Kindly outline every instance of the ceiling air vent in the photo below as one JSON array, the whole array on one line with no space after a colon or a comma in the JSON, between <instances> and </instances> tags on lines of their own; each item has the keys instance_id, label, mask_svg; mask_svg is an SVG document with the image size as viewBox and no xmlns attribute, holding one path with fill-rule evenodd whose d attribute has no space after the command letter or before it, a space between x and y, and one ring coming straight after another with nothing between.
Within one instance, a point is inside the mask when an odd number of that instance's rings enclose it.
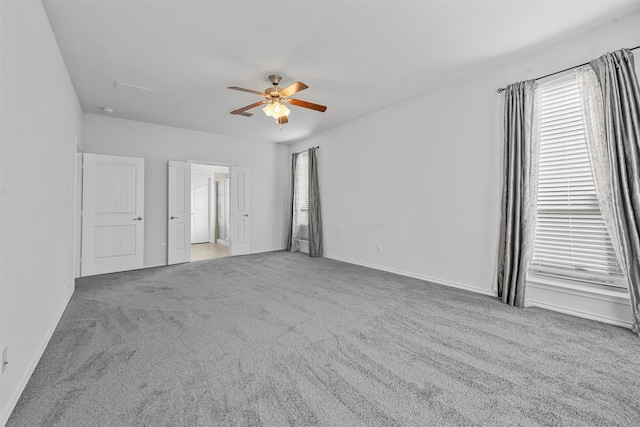
<instances>
[{"instance_id":1,"label":"ceiling air vent","mask_svg":"<svg viewBox=\"0 0 640 427\"><path fill-rule=\"evenodd\" d=\"M140 95L150 96L150 95L154 94L155 90L146 88L139 86L122 82L116 81L114 85L115 89Z\"/></svg>"}]
</instances>

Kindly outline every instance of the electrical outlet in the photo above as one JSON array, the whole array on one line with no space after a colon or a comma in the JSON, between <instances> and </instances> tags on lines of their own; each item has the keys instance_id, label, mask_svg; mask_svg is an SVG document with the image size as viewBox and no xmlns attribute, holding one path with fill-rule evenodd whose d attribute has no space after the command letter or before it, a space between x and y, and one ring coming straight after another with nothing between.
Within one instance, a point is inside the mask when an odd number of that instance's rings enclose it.
<instances>
[{"instance_id":1,"label":"electrical outlet","mask_svg":"<svg viewBox=\"0 0 640 427\"><path fill-rule=\"evenodd\" d=\"M1 372L4 372L6 369L9 362L8 359L8 346L2 350L2 363Z\"/></svg>"},{"instance_id":2,"label":"electrical outlet","mask_svg":"<svg viewBox=\"0 0 640 427\"><path fill-rule=\"evenodd\" d=\"M383 244L379 243L377 245L377 251L378 253L382 253L383 252L382 245Z\"/></svg>"},{"instance_id":3,"label":"electrical outlet","mask_svg":"<svg viewBox=\"0 0 640 427\"><path fill-rule=\"evenodd\" d=\"M167 246L166 247L166 243L162 243L162 250L166 250Z\"/></svg>"}]
</instances>

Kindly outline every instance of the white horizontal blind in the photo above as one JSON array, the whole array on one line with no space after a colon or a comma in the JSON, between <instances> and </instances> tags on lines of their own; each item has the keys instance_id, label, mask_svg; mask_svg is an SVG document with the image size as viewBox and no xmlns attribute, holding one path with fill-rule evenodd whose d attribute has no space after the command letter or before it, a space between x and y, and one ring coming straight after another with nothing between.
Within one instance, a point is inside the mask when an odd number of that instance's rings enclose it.
<instances>
[{"instance_id":1,"label":"white horizontal blind","mask_svg":"<svg viewBox=\"0 0 640 427\"><path fill-rule=\"evenodd\" d=\"M308 225L309 221L308 216L308 206L309 194L308 190L309 182L308 152L305 151L297 156L296 171L296 187L298 196L299 222L300 227L299 234L301 240L308 240L309 236L308 231Z\"/></svg>"},{"instance_id":2,"label":"white horizontal blind","mask_svg":"<svg viewBox=\"0 0 640 427\"><path fill-rule=\"evenodd\" d=\"M577 82L574 73L570 74L540 85L540 150L536 232L533 259L529 269L535 274L567 278L601 284L624 287L621 270L598 204L588 155Z\"/></svg>"}]
</instances>

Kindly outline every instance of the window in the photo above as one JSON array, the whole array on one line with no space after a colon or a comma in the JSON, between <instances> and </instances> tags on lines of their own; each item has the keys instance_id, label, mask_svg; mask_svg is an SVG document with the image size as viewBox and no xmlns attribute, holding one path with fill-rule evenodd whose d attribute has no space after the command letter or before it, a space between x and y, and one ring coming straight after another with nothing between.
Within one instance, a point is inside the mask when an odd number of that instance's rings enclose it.
<instances>
[{"instance_id":1,"label":"window","mask_svg":"<svg viewBox=\"0 0 640 427\"><path fill-rule=\"evenodd\" d=\"M623 276L598 204L588 154L576 76L572 73L539 85L540 119L540 147L536 234L530 272L534 274L571 279L604 285L624 287Z\"/></svg>"},{"instance_id":2,"label":"window","mask_svg":"<svg viewBox=\"0 0 640 427\"><path fill-rule=\"evenodd\" d=\"M309 182L309 161L308 152L304 152L298 155L296 165L296 174L295 181L297 198L296 209L298 209L299 229L299 236L300 240L309 240L309 234L308 227L309 221L308 212L309 194L308 190Z\"/></svg>"}]
</instances>

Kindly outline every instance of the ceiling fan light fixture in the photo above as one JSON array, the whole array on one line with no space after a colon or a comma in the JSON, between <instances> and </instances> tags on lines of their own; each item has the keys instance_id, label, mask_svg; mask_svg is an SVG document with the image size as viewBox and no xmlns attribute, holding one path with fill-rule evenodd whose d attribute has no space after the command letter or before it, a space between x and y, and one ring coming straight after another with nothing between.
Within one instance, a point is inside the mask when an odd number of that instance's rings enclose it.
<instances>
[{"instance_id":1,"label":"ceiling fan light fixture","mask_svg":"<svg viewBox=\"0 0 640 427\"><path fill-rule=\"evenodd\" d=\"M268 116L271 117L273 111L273 107L272 103L267 104L263 109L264 113Z\"/></svg>"},{"instance_id":2,"label":"ceiling fan light fixture","mask_svg":"<svg viewBox=\"0 0 640 427\"><path fill-rule=\"evenodd\" d=\"M282 129L282 124L288 123L288 117L290 111L285 104L290 104L299 107L310 109L321 112L325 112L328 107L289 97L303 90L308 89L307 85L301 82L297 81L281 90L277 87L282 78L280 75L272 74L269 78L273 86L264 90L264 92L233 86L228 87L231 89L250 93L261 96L264 99L255 103L230 111L230 114L237 115L250 116L251 114L246 111L264 105L263 110L268 117L274 118L277 125Z\"/></svg>"},{"instance_id":3,"label":"ceiling fan light fixture","mask_svg":"<svg viewBox=\"0 0 640 427\"><path fill-rule=\"evenodd\" d=\"M284 116L288 116L290 113L290 109L288 109L285 105L281 104L279 105L281 105L282 113L281 118L283 114Z\"/></svg>"},{"instance_id":4,"label":"ceiling fan light fixture","mask_svg":"<svg viewBox=\"0 0 640 427\"><path fill-rule=\"evenodd\" d=\"M279 101L273 101L263 108L263 110L267 116L277 119L284 116L288 116L290 114L290 110L284 105Z\"/></svg>"}]
</instances>

